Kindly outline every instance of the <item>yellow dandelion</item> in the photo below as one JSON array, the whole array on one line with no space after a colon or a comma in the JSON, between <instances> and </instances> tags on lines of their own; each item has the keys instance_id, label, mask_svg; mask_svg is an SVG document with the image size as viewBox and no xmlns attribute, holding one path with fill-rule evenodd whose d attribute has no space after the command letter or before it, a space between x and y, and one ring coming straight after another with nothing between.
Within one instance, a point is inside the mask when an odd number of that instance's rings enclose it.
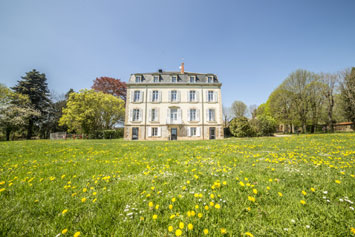
<instances>
[{"instance_id":1,"label":"yellow dandelion","mask_svg":"<svg viewBox=\"0 0 355 237\"><path fill-rule=\"evenodd\" d=\"M300 202L303 206L304 204L305 206L306 202L305 200L301 200Z\"/></svg>"},{"instance_id":2,"label":"yellow dandelion","mask_svg":"<svg viewBox=\"0 0 355 237\"><path fill-rule=\"evenodd\" d=\"M92 202L95 203L97 201L96 197L95 200L94 198Z\"/></svg>"},{"instance_id":3,"label":"yellow dandelion","mask_svg":"<svg viewBox=\"0 0 355 237\"><path fill-rule=\"evenodd\" d=\"M313 188L310 189L312 190L310 191L315 192L315 189Z\"/></svg>"},{"instance_id":4,"label":"yellow dandelion","mask_svg":"<svg viewBox=\"0 0 355 237\"><path fill-rule=\"evenodd\" d=\"M198 217L201 218L202 218L203 214L202 213L198 213Z\"/></svg>"},{"instance_id":5,"label":"yellow dandelion","mask_svg":"<svg viewBox=\"0 0 355 237\"><path fill-rule=\"evenodd\" d=\"M203 232L206 236L209 232L208 229L204 229Z\"/></svg>"},{"instance_id":6,"label":"yellow dandelion","mask_svg":"<svg viewBox=\"0 0 355 237\"><path fill-rule=\"evenodd\" d=\"M239 182L240 186L244 187L246 185L241 181Z\"/></svg>"},{"instance_id":7,"label":"yellow dandelion","mask_svg":"<svg viewBox=\"0 0 355 237\"><path fill-rule=\"evenodd\" d=\"M196 212L195 214L195 211L191 211L191 216L195 216Z\"/></svg>"},{"instance_id":8,"label":"yellow dandelion","mask_svg":"<svg viewBox=\"0 0 355 237\"><path fill-rule=\"evenodd\" d=\"M62 212L62 215L66 215L64 214L68 212L68 209L64 209Z\"/></svg>"},{"instance_id":9,"label":"yellow dandelion","mask_svg":"<svg viewBox=\"0 0 355 237\"><path fill-rule=\"evenodd\" d=\"M188 230L192 230L193 228L193 226L190 222L188 225Z\"/></svg>"},{"instance_id":10,"label":"yellow dandelion","mask_svg":"<svg viewBox=\"0 0 355 237\"><path fill-rule=\"evenodd\" d=\"M173 231L173 227L171 226L169 226L168 229L169 232L172 232Z\"/></svg>"},{"instance_id":11,"label":"yellow dandelion","mask_svg":"<svg viewBox=\"0 0 355 237\"><path fill-rule=\"evenodd\" d=\"M85 203L83 202L86 202L86 198L82 198L81 201L81 202Z\"/></svg>"},{"instance_id":12,"label":"yellow dandelion","mask_svg":"<svg viewBox=\"0 0 355 237\"><path fill-rule=\"evenodd\" d=\"M74 235L74 237L76 237L80 236L80 232L76 232Z\"/></svg>"},{"instance_id":13,"label":"yellow dandelion","mask_svg":"<svg viewBox=\"0 0 355 237\"><path fill-rule=\"evenodd\" d=\"M355 234L355 228L353 227L351 227L350 231L354 234Z\"/></svg>"},{"instance_id":14,"label":"yellow dandelion","mask_svg":"<svg viewBox=\"0 0 355 237\"><path fill-rule=\"evenodd\" d=\"M170 211L173 207L173 205L169 205L169 206Z\"/></svg>"},{"instance_id":15,"label":"yellow dandelion","mask_svg":"<svg viewBox=\"0 0 355 237\"><path fill-rule=\"evenodd\" d=\"M154 206L153 202L149 202L148 206L149 204L149 207L153 207Z\"/></svg>"},{"instance_id":16,"label":"yellow dandelion","mask_svg":"<svg viewBox=\"0 0 355 237\"><path fill-rule=\"evenodd\" d=\"M152 218L154 219L152 220L156 220L158 217L155 213Z\"/></svg>"},{"instance_id":17,"label":"yellow dandelion","mask_svg":"<svg viewBox=\"0 0 355 237\"><path fill-rule=\"evenodd\" d=\"M182 222L179 223L179 228L182 229L184 228L184 223Z\"/></svg>"},{"instance_id":18,"label":"yellow dandelion","mask_svg":"<svg viewBox=\"0 0 355 237\"><path fill-rule=\"evenodd\" d=\"M256 194L258 193L257 189L253 189L253 193Z\"/></svg>"},{"instance_id":19,"label":"yellow dandelion","mask_svg":"<svg viewBox=\"0 0 355 237\"><path fill-rule=\"evenodd\" d=\"M140 219L142 221L144 221L144 217L141 216Z\"/></svg>"},{"instance_id":20,"label":"yellow dandelion","mask_svg":"<svg viewBox=\"0 0 355 237\"><path fill-rule=\"evenodd\" d=\"M268 190L270 190L270 187L268 186L265 188Z\"/></svg>"},{"instance_id":21,"label":"yellow dandelion","mask_svg":"<svg viewBox=\"0 0 355 237\"><path fill-rule=\"evenodd\" d=\"M220 204L217 203L215 206L216 209L220 209L221 205L220 207Z\"/></svg>"},{"instance_id":22,"label":"yellow dandelion","mask_svg":"<svg viewBox=\"0 0 355 237\"><path fill-rule=\"evenodd\" d=\"M175 233L176 236L181 236L182 235L182 231L179 229L177 229Z\"/></svg>"},{"instance_id":23,"label":"yellow dandelion","mask_svg":"<svg viewBox=\"0 0 355 237\"><path fill-rule=\"evenodd\" d=\"M255 198L250 196L248 196L248 200L252 202L255 202Z\"/></svg>"},{"instance_id":24,"label":"yellow dandelion","mask_svg":"<svg viewBox=\"0 0 355 237\"><path fill-rule=\"evenodd\" d=\"M175 202L176 200L176 198L172 198L172 200L170 201Z\"/></svg>"},{"instance_id":25,"label":"yellow dandelion","mask_svg":"<svg viewBox=\"0 0 355 237\"><path fill-rule=\"evenodd\" d=\"M227 232L228 231L224 228L222 228L220 229L221 233L222 234L226 234Z\"/></svg>"},{"instance_id":26,"label":"yellow dandelion","mask_svg":"<svg viewBox=\"0 0 355 237\"><path fill-rule=\"evenodd\" d=\"M61 233L64 235L67 233L68 229L63 229Z\"/></svg>"},{"instance_id":27,"label":"yellow dandelion","mask_svg":"<svg viewBox=\"0 0 355 237\"><path fill-rule=\"evenodd\" d=\"M176 218L175 217L174 213L173 215L170 216L170 219Z\"/></svg>"},{"instance_id":28,"label":"yellow dandelion","mask_svg":"<svg viewBox=\"0 0 355 237\"><path fill-rule=\"evenodd\" d=\"M254 237L254 235L253 234L249 232L245 232L244 234L245 236Z\"/></svg>"},{"instance_id":29,"label":"yellow dandelion","mask_svg":"<svg viewBox=\"0 0 355 237\"><path fill-rule=\"evenodd\" d=\"M159 209L159 205L156 205L155 208L157 211Z\"/></svg>"},{"instance_id":30,"label":"yellow dandelion","mask_svg":"<svg viewBox=\"0 0 355 237\"><path fill-rule=\"evenodd\" d=\"M83 192L87 192L87 188L83 188Z\"/></svg>"},{"instance_id":31,"label":"yellow dandelion","mask_svg":"<svg viewBox=\"0 0 355 237\"><path fill-rule=\"evenodd\" d=\"M278 192L278 195L281 197L284 195L280 192Z\"/></svg>"},{"instance_id":32,"label":"yellow dandelion","mask_svg":"<svg viewBox=\"0 0 355 237\"><path fill-rule=\"evenodd\" d=\"M339 180L335 180L335 183L340 184L342 182Z\"/></svg>"},{"instance_id":33,"label":"yellow dandelion","mask_svg":"<svg viewBox=\"0 0 355 237\"><path fill-rule=\"evenodd\" d=\"M303 189L302 193L305 197L307 194Z\"/></svg>"},{"instance_id":34,"label":"yellow dandelion","mask_svg":"<svg viewBox=\"0 0 355 237\"><path fill-rule=\"evenodd\" d=\"M215 195L214 197L214 194L210 194L210 198L213 199L214 199Z\"/></svg>"},{"instance_id":35,"label":"yellow dandelion","mask_svg":"<svg viewBox=\"0 0 355 237\"><path fill-rule=\"evenodd\" d=\"M206 211L207 209L208 211L209 207L207 205L204 207Z\"/></svg>"},{"instance_id":36,"label":"yellow dandelion","mask_svg":"<svg viewBox=\"0 0 355 237\"><path fill-rule=\"evenodd\" d=\"M199 205L195 205L195 209L198 209L199 207Z\"/></svg>"},{"instance_id":37,"label":"yellow dandelion","mask_svg":"<svg viewBox=\"0 0 355 237\"><path fill-rule=\"evenodd\" d=\"M97 194L97 192L93 192L93 196L96 196Z\"/></svg>"},{"instance_id":38,"label":"yellow dandelion","mask_svg":"<svg viewBox=\"0 0 355 237\"><path fill-rule=\"evenodd\" d=\"M6 188L2 188L1 190L0 188L0 193L6 190L4 189Z\"/></svg>"}]
</instances>

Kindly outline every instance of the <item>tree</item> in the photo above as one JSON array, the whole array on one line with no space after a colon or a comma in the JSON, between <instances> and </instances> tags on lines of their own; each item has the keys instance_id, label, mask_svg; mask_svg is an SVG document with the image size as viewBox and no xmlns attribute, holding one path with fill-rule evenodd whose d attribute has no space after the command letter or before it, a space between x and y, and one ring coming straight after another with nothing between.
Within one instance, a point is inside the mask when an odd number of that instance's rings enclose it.
<instances>
[{"instance_id":1,"label":"tree","mask_svg":"<svg viewBox=\"0 0 355 237\"><path fill-rule=\"evenodd\" d=\"M108 129L112 129L116 124L124 119L124 102L123 100L112 95L106 94L102 92L96 92L93 90L81 90L77 93L70 93L66 108L63 109L63 114L58 124L62 126L64 125L68 126L69 131L78 131L87 134L92 134L99 130Z\"/></svg>"},{"instance_id":2,"label":"tree","mask_svg":"<svg viewBox=\"0 0 355 237\"><path fill-rule=\"evenodd\" d=\"M223 106L222 111L223 109L223 117L224 123L224 127L227 128L229 123L232 118L232 116L231 109L229 107Z\"/></svg>"},{"instance_id":3,"label":"tree","mask_svg":"<svg viewBox=\"0 0 355 237\"><path fill-rule=\"evenodd\" d=\"M325 102L324 94L323 92L325 88L325 84L321 82L316 74L314 74L312 79L307 86L307 99L309 104L308 109L309 107L309 116L311 123L311 133L314 133L316 127L320 119L322 111L324 100Z\"/></svg>"},{"instance_id":4,"label":"tree","mask_svg":"<svg viewBox=\"0 0 355 237\"><path fill-rule=\"evenodd\" d=\"M252 119L255 119L257 115L257 110L258 106L255 104L251 105L250 105L248 110L249 110L250 115Z\"/></svg>"},{"instance_id":5,"label":"tree","mask_svg":"<svg viewBox=\"0 0 355 237\"><path fill-rule=\"evenodd\" d=\"M336 100L335 99L335 91L337 87L338 81L338 75L334 74L326 73L321 73L320 75L320 79L321 81L324 85L323 90L323 94L325 99L325 103L324 104L326 108L327 114L327 124L330 129L331 132L334 132L334 109Z\"/></svg>"},{"instance_id":6,"label":"tree","mask_svg":"<svg viewBox=\"0 0 355 237\"><path fill-rule=\"evenodd\" d=\"M349 121L353 122L353 128L355 128L355 67L353 67L351 71L349 70L345 70L342 74L343 81L341 82L340 87L341 93L342 107L344 115Z\"/></svg>"},{"instance_id":7,"label":"tree","mask_svg":"<svg viewBox=\"0 0 355 237\"><path fill-rule=\"evenodd\" d=\"M276 131L277 127L277 123L275 119L270 116L266 115L263 115L256 118L257 130L257 135L262 136L272 136Z\"/></svg>"},{"instance_id":8,"label":"tree","mask_svg":"<svg viewBox=\"0 0 355 237\"><path fill-rule=\"evenodd\" d=\"M28 96L16 93L13 92L6 87L0 85L0 126L3 130L6 136L6 140L9 141L11 133L16 131L22 128L26 125L29 118L33 116L40 116L39 112L31 108L30 105Z\"/></svg>"},{"instance_id":9,"label":"tree","mask_svg":"<svg viewBox=\"0 0 355 237\"><path fill-rule=\"evenodd\" d=\"M247 106L241 101L234 101L231 108L232 112L236 118L245 117L247 112Z\"/></svg>"},{"instance_id":10,"label":"tree","mask_svg":"<svg viewBox=\"0 0 355 237\"><path fill-rule=\"evenodd\" d=\"M236 117L238 118L234 118L230 123L229 129L230 129L231 134L233 134L233 136L240 137L250 137L255 136L256 132L255 131L248 121L249 120L245 117Z\"/></svg>"},{"instance_id":11,"label":"tree","mask_svg":"<svg viewBox=\"0 0 355 237\"><path fill-rule=\"evenodd\" d=\"M32 137L33 131L34 126L40 127L40 125L43 121L40 120L45 118L51 103L49 97L49 93L46 76L42 72L42 74L34 69L31 71L26 73L26 75L18 82L16 86L12 88L15 92L23 95L27 95L29 99L31 107L35 110L41 114L34 116L34 115L29 117L27 127L27 139L30 139Z\"/></svg>"},{"instance_id":12,"label":"tree","mask_svg":"<svg viewBox=\"0 0 355 237\"><path fill-rule=\"evenodd\" d=\"M113 95L120 98L125 101L126 101L127 86L125 82L123 82L119 79L112 78L108 77L99 77L94 80L94 83L92 87L95 91L100 91L104 93Z\"/></svg>"}]
</instances>

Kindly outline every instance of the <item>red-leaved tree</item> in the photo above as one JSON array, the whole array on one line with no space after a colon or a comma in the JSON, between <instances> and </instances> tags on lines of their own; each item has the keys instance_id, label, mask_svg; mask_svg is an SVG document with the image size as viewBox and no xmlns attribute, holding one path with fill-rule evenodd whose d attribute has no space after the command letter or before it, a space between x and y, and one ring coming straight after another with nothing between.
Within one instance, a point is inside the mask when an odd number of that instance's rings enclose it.
<instances>
[{"instance_id":1,"label":"red-leaved tree","mask_svg":"<svg viewBox=\"0 0 355 237\"><path fill-rule=\"evenodd\" d=\"M117 97L119 97L125 101L126 101L127 86L125 82L123 82L119 79L112 78L108 77L99 77L94 80L94 83L92 87L95 91L100 91L104 93L113 95Z\"/></svg>"}]
</instances>

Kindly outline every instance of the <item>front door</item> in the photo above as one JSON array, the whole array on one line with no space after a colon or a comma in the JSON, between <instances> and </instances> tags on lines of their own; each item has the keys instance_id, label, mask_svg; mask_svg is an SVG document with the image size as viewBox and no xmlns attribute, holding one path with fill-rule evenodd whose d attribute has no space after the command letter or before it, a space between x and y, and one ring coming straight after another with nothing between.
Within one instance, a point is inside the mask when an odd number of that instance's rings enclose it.
<instances>
[{"instance_id":1,"label":"front door","mask_svg":"<svg viewBox=\"0 0 355 237\"><path fill-rule=\"evenodd\" d=\"M215 139L215 127L210 127L209 131L210 129L209 134L209 139Z\"/></svg>"},{"instance_id":2,"label":"front door","mask_svg":"<svg viewBox=\"0 0 355 237\"><path fill-rule=\"evenodd\" d=\"M133 127L132 130L132 140L138 140L139 134L139 128L137 127Z\"/></svg>"},{"instance_id":3,"label":"front door","mask_svg":"<svg viewBox=\"0 0 355 237\"><path fill-rule=\"evenodd\" d=\"M171 128L171 140L177 140L177 128Z\"/></svg>"}]
</instances>

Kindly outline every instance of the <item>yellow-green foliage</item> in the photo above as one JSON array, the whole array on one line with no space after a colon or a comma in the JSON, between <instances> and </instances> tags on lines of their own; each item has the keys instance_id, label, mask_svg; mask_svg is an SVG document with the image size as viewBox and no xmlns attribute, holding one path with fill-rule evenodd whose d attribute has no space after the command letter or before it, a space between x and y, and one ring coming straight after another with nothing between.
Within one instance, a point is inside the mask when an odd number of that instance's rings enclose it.
<instances>
[{"instance_id":1,"label":"yellow-green foliage","mask_svg":"<svg viewBox=\"0 0 355 237\"><path fill-rule=\"evenodd\" d=\"M355 230L355 169L355 133L350 134L310 135L275 138L232 139L209 141L139 142L112 140L25 141L0 143L0 236L55 236L59 234L89 236L205 236L299 236L350 236Z\"/></svg>"},{"instance_id":2,"label":"yellow-green foliage","mask_svg":"<svg viewBox=\"0 0 355 237\"><path fill-rule=\"evenodd\" d=\"M106 129L110 129L118 122L123 120L124 116L124 101L121 99L109 94L105 94L101 92L96 92L93 90L81 90L77 93L71 93L68 100L66 108L63 109L63 115L58 123L62 126L67 125L70 131L74 130L88 134L97 130Z\"/></svg>"}]
</instances>

